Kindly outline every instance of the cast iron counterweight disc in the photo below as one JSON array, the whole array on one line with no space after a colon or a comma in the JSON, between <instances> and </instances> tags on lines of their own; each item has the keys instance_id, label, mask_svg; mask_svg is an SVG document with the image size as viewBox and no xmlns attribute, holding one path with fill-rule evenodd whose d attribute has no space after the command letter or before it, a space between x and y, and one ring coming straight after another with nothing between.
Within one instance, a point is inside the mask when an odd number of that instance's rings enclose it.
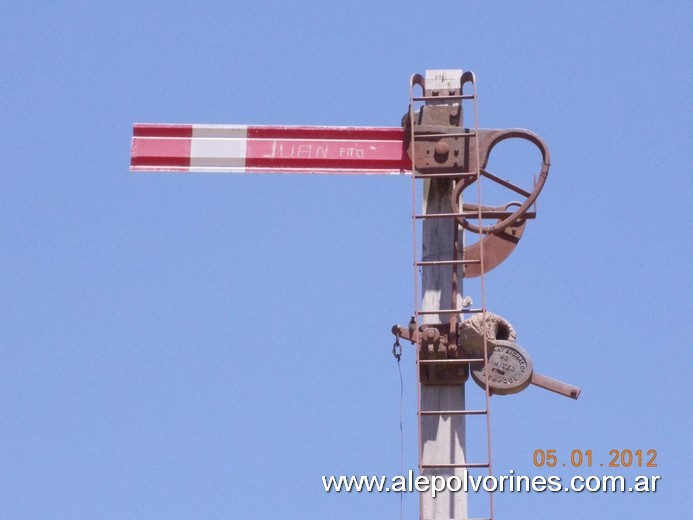
<instances>
[{"instance_id":1,"label":"cast iron counterweight disc","mask_svg":"<svg viewBox=\"0 0 693 520\"><path fill-rule=\"evenodd\" d=\"M512 341L502 340L496 340L493 350L486 365L489 371L488 383L491 394L507 395L517 393L523 390L530 384L533 371L532 362L527 352ZM482 363L471 365L471 375L475 382L484 390L486 385L486 369Z\"/></svg>"}]
</instances>

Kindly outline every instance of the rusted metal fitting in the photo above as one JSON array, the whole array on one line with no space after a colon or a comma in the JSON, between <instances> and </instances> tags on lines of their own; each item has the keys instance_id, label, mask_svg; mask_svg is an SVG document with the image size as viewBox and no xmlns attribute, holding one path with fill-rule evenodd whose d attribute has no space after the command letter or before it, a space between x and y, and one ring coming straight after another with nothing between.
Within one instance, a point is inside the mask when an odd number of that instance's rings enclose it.
<instances>
[{"instance_id":1,"label":"rusted metal fitting","mask_svg":"<svg viewBox=\"0 0 693 520\"><path fill-rule=\"evenodd\" d=\"M460 352L455 341L451 342L449 337L450 331L450 324L427 324L420 327L420 339L417 343L419 360L419 377L421 384L430 385L461 385L469 378L469 365L458 356ZM434 341L432 346L430 340Z\"/></svg>"},{"instance_id":2,"label":"rusted metal fitting","mask_svg":"<svg viewBox=\"0 0 693 520\"><path fill-rule=\"evenodd\" d=\"M431 327L426 327L421 329L421 349L426 350L429 354L433 354L439 351L441 346L445 349L445 345L441 345L440 338L440 332L438 329Z\"/></svg>"},{"instance_id":3,"label":"rusted metal fitting","mask_svg":"<svg viewBox=\"0 0 693 520\"><path fill-rule=\"evenodd\" d=\"M503 262L513 251L522 237L525 229L526 221L524 219L514 223L514 224L492 234L486 234L477 242L464 248L464 257L471 262L464 266L464 278L472 278L480 276L481 272L481 251L483 247L485 272L489 272Z\"/></svg>"},{"instance_id":4,"label":"rusted metal fitting","mask_svg":"<svg viewBox=\"0 0 693 520\"><path fill-rule=\"evenodd\" d=\"M537 134L523 129L470 129L464 127L462 101L477 99L474 73L459 71L460 77L442 79L435 75L425 78L417 73L411 80L411 101L408 114L403 118L405 141L407 152L412 161L414 174L423 177L438 177L452 180L454 187L451 196L451 208L458 221L466 230L484 234L500 233L507 228L515 228L511 233L524 224L524 220L535 217L530 211L543 187L550 167L550 154L546 143ZM540 170L531 189L525 189L487 170L490 153L499 143L510 139L527 141L536 146L542 157ZM520 202L511 201L502 206L482 208L474 204L459 204L464 190L479 181L481 176L521 196ZM423 95L418 97L413 94L415 87L423 89ZM472 86L472 94L465 94L466 85ZM486 219L496 219L496 223L484 224ZM423 101L424 106L414 106Z\"/></svg>"},{"instance_id":5,"label":"rusted metal fitting","mask_svg":"<svg viewBox=\"0 0 693 520\"><path fill-rule=\"evenodd\" d=\"M448 156L450 151L450 147L448 143L445 141L440 140L442 141L437 142L434 148L435 156L446 157Z\"/></svg>"},{"instance_id":6,"label":"rusted metal fitting","mask_svg":"<svg viewBox=\"0 0 693 520\"><path fill-rule=\"evenodd\" d=\"M536 134L525 129L487 130L480 129L478 133L478 138L469 142L472 148L470 156L474 158L479 157L479 169L480 175L524 198L521 202L510 202L501 207L490 207L481 211L491 212L495 210L499 217L496 223L485 226L472 224L469 217L456 217L461 225L469 231L487 234L499 232L510 226L518 226L527 218L534 218L534 214L530 214L529 210L534 204L546 181L550 167L550 153L548 147L542 138ZM486 170L491 152L495 146L504 141L511 139L516 139L527 141L536 146L542 156L541 167L531 190L526 190ZM477 180L475 176L463 177L455 186L451 195L451 208L454 213L465 212L475 212L480 209L476 204L464 204L461 208L459 204L463 191ZM477 165L475 161L470 166L470 171L476 171ZM507 211L513 206L513 211ZM478 144L478 152L475 150Z\"/></svg>"},{"instance_id":7,"label":"rusted metal fitting","mask_svg":"<svg viewBox=\"0 0 693 520\"><path fill-rule=\"evenodd\" d=\"M416 166L416 170L422 173L461 173L469 171L468 160L468 147L466 138L449 129L436 129L430 135L419 127L417 133L414 144L409 146L409 154L413 159ZM441 133L453 134L449 137L440 137Z\"/></svg>"},{"instance_id":8,"label":"rusted metal fitting","mask_svg":"<svg viewBox=\"0 0 693 520\"><path fill-rule=\"evenodd\" d=\"M450 324L426 324L414 329L398 325L392 327L393 334L416 344L419 361L419 379L421 384L434 385L462 385L469 377L469 364L465 360L466 356L457 346L456 341L451 342L449 338Z\"/></svg>"},{"instance_id":9,"label":"rusted metal fitting","mask_svg":"<svg viewBox=\"0 0 693 520\"><path fill-rule=\"evenodd\" d=\"M513 341L505 340L496 340L486 363L474 363L471 367L472 379L483 389L488 388L489 394L507 395L517 393L525 389L531 384L573 399L578 399L582 389L575 386L534 372L532 360L527 352Z\"/></svg>"},{"instance_id":10,"label":"rusted metal fitting","mask_svg":"<svg viewBox=\"0 0 693 520\"><path fill-rule=\"evenodd\" d=\"M469 74L460 72L462 80L453 87L433 81L437 84L428 84L425 78L417 73L412 78L412 87L417 84L423 91L423 95L414 99L426 103L415 111L414 107L410 107L410 111L403 121L407 149L417 171L429 173L438 172L465 172L469 137L473 135L461 128L463 119L462 94L464 83L469 81Z\"/></svg>"},{"instance_id":11,"label":"rusted metal fitting","mask_svg":"<svg viewBox=\"0 0 693 520\"><path fill-rule=\"evenodd\" d=\"M472 378L481 388L485 389L487 383L490 394L506 395L518 393L531 384L533 369L532 361L528 353L512 341L497 340L489 351L489 358L487 363L472 364Z\"/></svg>"}]
</instances>

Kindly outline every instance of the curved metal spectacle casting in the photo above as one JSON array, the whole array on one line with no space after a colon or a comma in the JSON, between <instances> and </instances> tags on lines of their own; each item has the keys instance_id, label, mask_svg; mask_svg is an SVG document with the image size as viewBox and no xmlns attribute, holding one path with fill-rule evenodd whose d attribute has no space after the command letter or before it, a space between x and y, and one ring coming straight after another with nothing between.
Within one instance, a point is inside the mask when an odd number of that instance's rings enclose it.
<instances>
[{"instance_id":1,"label":"curved metal spectacle casting","mask_svg":"<svg viewBox=\"0 0 693 520\"><path fill-rule=\"evenodd\" d=\"M523 129L510 129L506 130L479 130L478 134L479 152L479 167L480 175L524 197L524 202L511 202L501 207L486 207L480 208L475 204L463 204L460 212L459 200L463 191L478 180L474 177L463 177L456 183L451 195L451 206L454 213L480 212L483 219L484 211L491 212L507 210L509 206L516 205L517 209L510 214L499 219L497 223L486 226L472 224L469 219L475 217L461 216L457 217L458 222L466 229L473 232L488 234L497 233L514 224L518 225L530 208L535 202L545 183L550 166L550 155L547 144L537 134ZM540 150L542 157L541 169L531 192L497 176L485 169L492 149L499 143L509 139L521 139L531 142Z\"/></svg>"},{"instance_id":2,"label":"curved metal spectacle casting","mask_svg":"<svg viewBox=\"0 0 693 520\"><path fill-rule=\"evenodd\" d=\"M463 277L468 278L474 278L480 276L481 272L480 260L481 258L481 250L483 247L485 272L489 272L508 258L515 248L522 237L525 229L526 222L526 218L521 218L501 230L486 234L477 242L464 248L464 258L473 262L465 265ZM492 210L502 209L506 211L513 205L519 205L519 203L510 203L505 206L497 207L492 207L482 206L482 212ZM472 261L479 261L476 264Z\"/></svg>"}]
</instances>

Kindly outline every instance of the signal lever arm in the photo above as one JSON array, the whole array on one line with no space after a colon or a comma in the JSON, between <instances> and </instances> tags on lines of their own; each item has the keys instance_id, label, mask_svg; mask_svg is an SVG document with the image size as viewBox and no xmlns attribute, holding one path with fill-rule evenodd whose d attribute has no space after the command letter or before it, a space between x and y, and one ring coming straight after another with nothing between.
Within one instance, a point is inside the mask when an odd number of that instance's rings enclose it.
<instances>
[{"instance_id":1,"label":"signal lever arm","mask_svg":"<svg viewBox=\"0 0 693 520\"><path fill-rule=\"evenodd\" d=\"M567 383L533 372L530 383L534 385L567 397L574 399L578 399L581 389Z\"/></svg>"}]
</instances>

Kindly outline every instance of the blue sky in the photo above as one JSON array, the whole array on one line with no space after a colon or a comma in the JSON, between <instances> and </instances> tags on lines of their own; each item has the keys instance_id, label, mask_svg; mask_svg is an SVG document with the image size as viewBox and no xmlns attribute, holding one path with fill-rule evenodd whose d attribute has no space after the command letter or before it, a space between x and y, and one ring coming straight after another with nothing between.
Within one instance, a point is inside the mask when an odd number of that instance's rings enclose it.
<instances>
[{"instance_id":1,"label":"blue sky","mask_svg":"<svg viewBox=\"0 0 693 520\"><path fill-rule=\"evenodd\" d=\"M539 212L513 256L487 278L488 307L513 322L538 371L582 386L577 403L537 389L492 400L495 465L498 473L551 474L532 466L535 449L590 450L605 463L610 449L658 450L657 469L624 469L624 475L657 474L663 476L656 494L503 494L496 498L497 518L629 519L684 518L691 507L691 312L690 239L692 43L690 2L333 2L3 2L0 6L0 139L2 143L0 198L0 519L398 518L399 498L394 495L327 495L322 489L321 474L399 474L398 375L391 353L390 325L406 320L412 309L409 179L326 176L131 174L128 169L132 122L397 126L407 107L409 75L435 68L460 68L477 73L482 128L529 128L545 138L552 152L552 170L539 202ZM416 467L415 377L412 350L404 348L405 467ZM417 518L417 497L405 497L405 518Z\"/></svg>"}]
</instances>

